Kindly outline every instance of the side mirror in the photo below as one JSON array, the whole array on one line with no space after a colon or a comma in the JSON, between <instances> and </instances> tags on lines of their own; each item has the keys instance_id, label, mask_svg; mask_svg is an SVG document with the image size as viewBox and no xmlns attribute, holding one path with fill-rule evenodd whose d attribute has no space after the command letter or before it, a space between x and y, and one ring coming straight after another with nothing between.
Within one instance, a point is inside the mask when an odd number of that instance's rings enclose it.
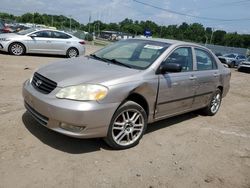
<instances>
[{"instance_id":1,"label":"side mirror","mask_svg":"<svg viewBox=\"0 0 250 188\"><path fill-rule=\"evenodd\" d=\"M38 37L37 36L37 35L33 33L34 34L28 35L32 38Z\"/></svg>"},{"instance_id":2,"label":"side mirror","mask_svg":"<svg viewBox=\"0 0 250 188\"><path fill-rule=\"evenodd\" d=\"M167 72L175 73L177 72L181 72L182 68L183 67L179 64L175 63L168 63L161 65L157 71L156 73L159 74L165 74Z\"/></svg>"}]
</instances>

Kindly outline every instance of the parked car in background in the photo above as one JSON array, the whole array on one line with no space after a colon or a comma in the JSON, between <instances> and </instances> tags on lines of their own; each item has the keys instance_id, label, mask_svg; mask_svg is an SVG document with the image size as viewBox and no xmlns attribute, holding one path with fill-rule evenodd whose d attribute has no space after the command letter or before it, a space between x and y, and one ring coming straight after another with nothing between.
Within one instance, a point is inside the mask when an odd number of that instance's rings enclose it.
<instances>
[{"instance_id":1,"label":"parked car in background","mask_svg":"<svg viewBox=\"0 0 250 188\"><path fill-rule=\"evenodd\" d=\"M232 53L230 54L226 54L222 56L220 56L218 57L221 62L228 65L231 69L232 68L236 66L238 66L239 63L245 60L246 60L246 56L239 54Z\"/></svg>"},{"instance_id":2,"label":"parked car in background","mask_svg":"<svg viewBox=\"0 0 250 188\"><path fill-rule=\"evenodd\" d=\"M205 47L196 44L164 39L127 39L112 44L89 56L76 58L44 66L35 72L31 79L26 81L23 86L23 96L26 109L39 123L52 130L72 137L85 138L102 137L112 147L118 149L125 149L136 145L142 137L146 130L147 124L180 114L199 109L203 110L204 114L212 116L218 112L222 99L228 94L231 74L229 69L224 67L213 53Z\"/></svg>"},{"instance_id":3,"label":"parked car in background","mask_svg":"<svg viewBox=\"0 0 250 188\"><path fill-rule=\"evenodd\" d=\"M250 57L249 57L244 61L242 62L238 65L237 70L241 72L250 72Z\"/></svg>"},{"instance_id":4,"label":"parked car in background","mask_svg":"<svg viewBox=\"0 0 250 188\"><path fill-rule=\"evenodd\" d=\"M0 20L0 34L3 33L11 33L13 31L10 27L6 26L4 22Z\"/></svg>"},{"instance_id":5,"label":"parked car in background","mask_svg":"<svg viewBox=\"0 0 250 188\"><path fill-rule=\"evenodd\" d=\"M215 55L218 57L223 55L219 52L216 52Z\"/></svg>"},{"instance_id":6,"label":"parked car in background","mask_svg":"<svg viewBox=\"0 0 250 188\"><path fill-rule=\"evenodd\" d=\"M30 29L31 28L24 25L20 24L14 24L9 26L12 30L12 32L18 32L24 30Z\"/></svg>"},{"instance_id":7,"label":"parked car in background","mask_svg":"<svg viewBox=\"0 0 250 188\"><path fill-rule=\"evenodd\" d=\"M8 52L13 55L22 55L26 53L48 54L65 55L68 57L76 57L80 55L84 55L85 51L85 41L67 33L61 31L48 29L42 29L33 28L24 30L17 33L3 34L0 35L0 51Z\"/></svg>"}]
</instances>

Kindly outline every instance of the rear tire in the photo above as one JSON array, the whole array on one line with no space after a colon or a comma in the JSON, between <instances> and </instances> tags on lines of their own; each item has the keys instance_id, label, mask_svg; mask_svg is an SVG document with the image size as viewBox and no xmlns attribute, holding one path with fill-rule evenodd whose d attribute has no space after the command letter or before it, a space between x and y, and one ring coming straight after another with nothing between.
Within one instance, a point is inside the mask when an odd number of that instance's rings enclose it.
<instances>
[{"instance_id":1,"label":"rear tire","mask_svg":"<svg viewBox=\"0 0 250 188\"><path fill-rule=\"evenodd\" d=\"M114 149L125 149L130 148L138 144L144 133L147 127L147 116L145 110L138 104L132 101L128 101L126 102L120 106L113 116L110 124L107 137L105 138L104 139L107 144Z\"/></svg>"},{"instance_id":2,"label":"rear tire","mask_svg":"<svg viewBox=\"0 0 250 188\"><path fill-rule=\"evenodd\" d=\"M216 90L213 94L208 105L208 106L203 109L202 110L203 114L206 115L211 116L215 115L218 111L220 107L222 99L222 93L220 89L216 89Z\"/></svg>"},{"instance_id":3,"label":"rear tire","mask_svg":"<svg viewBox=\"0 0 250 188\"><path fill-rule=\"evenodd\" d=\"M21 56L21 55L25 54L25 46L23 44L15 42L15 43L10 44L9 48L8 50L11 55Z\"/></svg>"},{"instance_id":4,"label":"rear tire","mask_svg":"<svg viewBox=\"0 0 250 188\"><path fill-rule=\"evenodd\" d=\"M67 51L66 56L69 58L77 57L79 54L78 50L76 48L72 47L73 48L69 48Z\"/></svg>"}]
</instances>

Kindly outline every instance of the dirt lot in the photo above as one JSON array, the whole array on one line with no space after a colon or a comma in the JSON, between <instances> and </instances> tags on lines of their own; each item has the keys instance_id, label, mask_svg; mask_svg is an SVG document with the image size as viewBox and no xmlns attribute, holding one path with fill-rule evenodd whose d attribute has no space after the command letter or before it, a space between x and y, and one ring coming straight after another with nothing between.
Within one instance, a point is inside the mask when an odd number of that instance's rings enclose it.
<instances>
[{"instance_id":1,"label":"dirt lot","mask_svg":"<svg viewBox=\"0 0 250 188\"><path fill-rule=\"evenodd\" d=\"M58 187L62 188L67 187L75 188L80 187L177 187L234 187L250 188L250 74L242 73L232 70L231 90L225 99L218 114L213 117L206 117L191 113L186 114L150 125L146 134L138 146L131 149L120 151L110 150L101 139L82 140L70 138L51 131L39 125L24 109L21 93L22 84L38 66L64 59L61 57L29 56L15 57L0 53L0 179L0 188L8 188L19 187L23 188ZM87 46L87 53L96 49L92 46Z\"/></svg>"}]
</instances>

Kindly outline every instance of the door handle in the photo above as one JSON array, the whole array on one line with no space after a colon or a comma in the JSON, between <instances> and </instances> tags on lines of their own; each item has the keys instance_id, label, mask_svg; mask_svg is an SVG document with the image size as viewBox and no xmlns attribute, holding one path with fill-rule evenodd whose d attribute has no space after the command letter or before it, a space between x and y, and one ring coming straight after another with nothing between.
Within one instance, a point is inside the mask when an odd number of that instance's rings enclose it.
<instances>
[{"instance_id":1,"label":"door handle","mask_svg":"<svg viewBox=\"0 0 250 188\"><path fill-rule=\"evenodd\" d=\"M192 75L188 78L191 80L195 80L197 77L193 75Z\"/></svg>"},{"instance_id":2,"label":"door handle","mask_svg":"<svg viewBox=\"0 0 250 188\"><path fill-rule=\"evenodd\" d=\"M45 42L50 43L52 42L49 40Z\"/></svg>"},{"instance_id":3,"label":"door handle","mask_svg":"<svg viewBox=\"0 0 250 188\"><path fill-rule=\"evenodd\" d=\"M180 84L176 82L175 82L171 84L173 85L171 86L176 86Z\"/></svg>"},{"instance_id":4,"label":"door handle","mask_svg":"<svg viewBox=\"0 0 250 188\"><path fill-rule=\"evenodd\" d=\"M212 74L215 76L213 77L218 77L220 75L217 73Z\"/></svg>"}]
</instances>

